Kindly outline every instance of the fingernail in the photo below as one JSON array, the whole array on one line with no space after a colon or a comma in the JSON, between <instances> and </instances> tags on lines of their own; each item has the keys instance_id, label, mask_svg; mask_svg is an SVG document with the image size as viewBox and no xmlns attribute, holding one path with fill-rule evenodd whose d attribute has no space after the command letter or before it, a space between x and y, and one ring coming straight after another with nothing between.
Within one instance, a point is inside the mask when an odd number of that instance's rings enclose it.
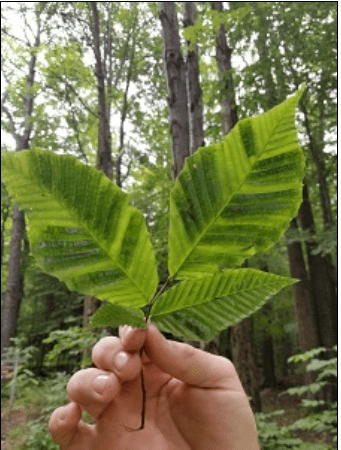
<instances>
[{"instance_id":1,"label":"fingernail","mask_svg":"<svg viewBox=\"0 0 341 450\"><path fill-rule=\"evenodd\" d=\"M119 370L123 369L123 368L128 362L130 357L131 356L126 353L127 352L121 351L118 353L117 353L114 359L114 364L116 369Z\"/></svg>"},{"instance_id":2,"label":"fingernail","mask_svg":"<svg viewBox=\"0 0 341 450\"><path fill-rule=\"evenodd\" d=\"M96 392L100 394L103 392L107 384L108 378L109 380L109 375L100 375L94 379L93 382L93 387Z\"/></svg>"}]
</instances>

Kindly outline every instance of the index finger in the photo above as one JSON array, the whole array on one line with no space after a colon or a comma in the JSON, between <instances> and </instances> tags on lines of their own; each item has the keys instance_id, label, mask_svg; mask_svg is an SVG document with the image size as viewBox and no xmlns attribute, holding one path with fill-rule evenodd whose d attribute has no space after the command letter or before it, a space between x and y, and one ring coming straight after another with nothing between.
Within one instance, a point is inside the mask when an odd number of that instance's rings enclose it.
<instances>
[{"instance_id":1,"label":"index finger","mask_svg":"<svg viewBox=\"0 0 341 450\"><path fill-rule=\"evenodd\" d=\"M143 346L146 338L147 329L143 329L133 328L129 326L125 325L125 326L119 328L119 333L123 348L128 351L131 352L139 351Z\"/></svg>"}]
</instances>

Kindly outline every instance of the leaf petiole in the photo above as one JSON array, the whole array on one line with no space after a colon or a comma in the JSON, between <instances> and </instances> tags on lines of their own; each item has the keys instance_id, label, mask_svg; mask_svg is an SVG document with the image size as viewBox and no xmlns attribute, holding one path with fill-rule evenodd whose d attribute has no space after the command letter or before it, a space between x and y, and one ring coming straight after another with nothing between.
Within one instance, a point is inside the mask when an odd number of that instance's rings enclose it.
<instances>
[{"instance_id":1,"label":"leaf petiole","mask_svg":"<svg viewBox=\"0 0 341 450\"><path fill-rule=\"evenodd\" d=\"M166 281L160 289L155 295L152 299L146 306L145 321L147 322L149 318L152 306L153 306L156 301L161 295L167 287L171 281L173 279L170 277L168 277Z\"/></svg>"}]
</instances>

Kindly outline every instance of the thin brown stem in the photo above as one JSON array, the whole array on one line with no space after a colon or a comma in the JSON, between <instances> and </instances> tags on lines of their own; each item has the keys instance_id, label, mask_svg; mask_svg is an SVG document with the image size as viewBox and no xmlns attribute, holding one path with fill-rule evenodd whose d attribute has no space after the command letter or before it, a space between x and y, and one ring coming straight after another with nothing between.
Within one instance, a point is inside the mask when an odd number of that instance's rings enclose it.
<instances>
[{"instance_id":1,"label":"thin brown stem","mask_svg":"<svg viewBox=\"0 0 341 450\"><path fill-rule=\"evenodd\" d=\"M138 431L144 429L145 424L146 406L146 393L144 375L144 371L143 366L140 373L141 388L142 396L141 418L141 423L139 427L140 428L135 428L125 427L127 431ZM144 350L143 346L140 351L141 358Z\"/></svg>"},{"instance_id":2,"label":"thin brown stem","mask_svg":"<svg viewBox=\"0 0 341 450\"><path fill-rule=\"evenodd\" d=\"M144 372L143 368L142 368L140 376L141 383L142 399L141 419L141 424L139 428L139 430L142 430L143 429L145 425L146 405L146 392L144 378Z\"/></svg>"},{"instance_id":3,"label":"thin brown stem","mask_svg":"<svg viewBox=\"0 0 341 450\"><path fill-rule=\"evenodd\" d=\"M140 374L141 388L142 396L141 419L141 423L139 428L135 428L125 427L128 431L138 431L144 429L145 425L146 407L146 395L147 395L145 386L144 373L143 365ZM152 306L160 296L166 288L171 280L170 276L148 305L148 308L145 314L145 322L147 322L149 317ZM144 350L143 346L140 351L141 358Z\"/></svg>"}]
</instances>

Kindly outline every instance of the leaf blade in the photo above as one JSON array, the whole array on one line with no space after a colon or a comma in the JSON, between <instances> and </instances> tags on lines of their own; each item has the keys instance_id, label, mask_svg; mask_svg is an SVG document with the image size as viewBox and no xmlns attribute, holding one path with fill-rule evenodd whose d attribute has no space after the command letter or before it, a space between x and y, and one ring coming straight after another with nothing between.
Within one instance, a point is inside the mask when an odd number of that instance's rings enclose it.
<instances>
[{"instance_id":1,"label":"leaf blade","mask_svg":"<svg viewBox=\"0 0 341 450\"><path fill-rule=\"evenodd\" d=\"M275 294L284 287L292 285L296 280L252 269L231 269L218 274L206 275L205 277L185 280L170 289L157 300L151 311L151 320L161 329L172 333L177 336L190 339L209 340L224 329L237 323L257 310L266 302L269 297Z\"/></svg>"},{"instance_id":2,"label":"leaf blade","mask_svg":"<svg viewBox=\"0 0 341 450\"><path fill-rule=\"evenodd\" d=\"M290 220L297 212L301 199L304 160L302 151L298 145L294 120L294 112L302 92L303 87L292 97L263 115L255 118L240 121L222 143L216 144L197 150L187 161L171 192L169 243L169 271L171 276L177 279L194 277L219 271L219 266L229 267L241 264L244 260L258 252L267 250L277 241L287 228Z\"/></svg>"},{"instance_id":3,"label":"leaf blade","mask_svg":"<svg viewBox=\"0 0 341 450\"><path fill-rule=\"evenodd\" d=\"M127 325L138 328L146 328L147 325L144 319L144 313L140 310L122 306L118 304L107 304L100 307L93 315L90 319L90 324L92 328L101 327Z\"/></svg>"},{"instance_id":4,"label":"leaf blade","mask_svg":"<svg viewBox=\"0 0 341 450\"><path fill-rule=\"evenodd\" d=\"M2 155L2 175L14 199L27 214L29 234L33 252L40 266L47 272L61 279L70 289L108 301L121 303L128 306L141 306L147 303L154 294L158 280L154 254L142 214L128 204L127 195L96 169L84 165L72 157L37 149Z\"/></svg>"}]
</instances>

